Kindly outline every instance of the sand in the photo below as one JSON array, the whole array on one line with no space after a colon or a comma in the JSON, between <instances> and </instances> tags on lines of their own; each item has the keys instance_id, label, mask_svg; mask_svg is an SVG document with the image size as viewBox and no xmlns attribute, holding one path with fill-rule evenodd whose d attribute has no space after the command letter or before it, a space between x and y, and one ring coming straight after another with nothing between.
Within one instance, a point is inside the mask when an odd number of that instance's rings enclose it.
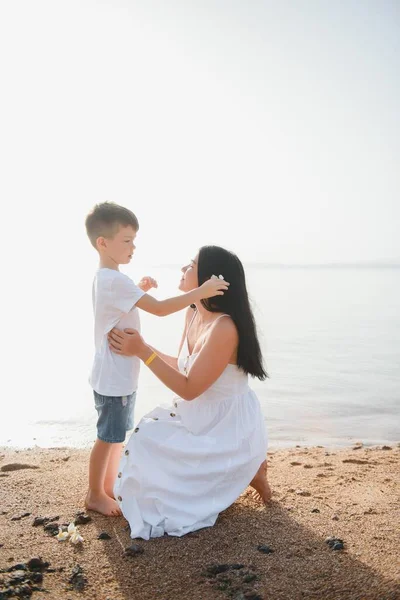
<instances>
[{"instance_id":1,"label":"sand","mask_svg":"<svg viewBox=\"0 0 400 600\"><path fill-rule=\"evenodd\" d=\"M220 516L215 526L180 538L165 537L148 541L131 540L123 518L108 518L90 512L91 522L78 526L84 540L79 546L58 541L40 526L32 526L35 517L57 517L56 523L70 523L83 508L89 452L69 448L17 450L3 448L0 452L0 598L4 597L10 575L26 580L27 572L5 573L15 565L38 556L51 565L43 571L43 582L20 588L20 593L32 586L43 587L47 592L34 591L32 597L46 599L155 600L293 599L369 599L384 600L400 598L399 567L399 479L400 447L394 444L390 447L365 448L360 445L347 449L301 448L271 452L268 457L270 483L273 488L273 499L268 507L259 506L247 489L235 503ZM69 583L73 568L81 567L84 587L80 592ZM324 541L331 536L344 540L343 550L334 550ZM144 551L140 554L125 557L124 550L134 542ZM112 537L108 540L97 539L103 531Z\"/></svg>"}]
</instances>

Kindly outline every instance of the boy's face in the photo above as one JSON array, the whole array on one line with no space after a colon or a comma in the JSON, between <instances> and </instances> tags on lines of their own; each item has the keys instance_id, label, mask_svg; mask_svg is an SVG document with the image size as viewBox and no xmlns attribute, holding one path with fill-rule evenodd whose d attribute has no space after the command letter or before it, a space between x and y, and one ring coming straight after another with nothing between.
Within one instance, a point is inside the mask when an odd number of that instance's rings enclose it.
<instances>
[{"instance_id":1,"label":"boy's face","mask_svg":"<svg viewBox=\"0 0 400 600\"><path fill-rule=\"evenodd\" d=\"M105 255L118 265L121 264L128 264L132 258L134 252L136 248L134 242L137 232L130 226L119 226L119 229L113 238L106 238L100 237L97 241L97 245L100 253Z\"/></svg>"},{"instance_id":2,"label":"boy's face","mask_svg":"<svg viewBox=\"0 0 400 600\"><path fill-rule=\"evenodd\" d=\"M191 260L189 264L184 266L181 270L183 274L179 285L179 289L184 292L188 292L198 287L198 255L193 259Z\"/></svg>"}]
</instances>

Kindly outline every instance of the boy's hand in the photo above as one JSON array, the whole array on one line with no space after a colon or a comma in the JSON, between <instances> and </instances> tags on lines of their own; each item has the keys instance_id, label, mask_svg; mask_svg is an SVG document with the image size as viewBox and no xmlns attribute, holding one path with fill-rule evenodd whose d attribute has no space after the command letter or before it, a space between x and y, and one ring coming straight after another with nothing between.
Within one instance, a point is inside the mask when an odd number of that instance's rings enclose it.
<instances>
[{"instance_id":1,"label":"boy's hand","mask_svg":"<svg viewBox=\"0 0 400 600\"><path fill-rule=\"evenodd\" d=\"M204 299L209 298L216 296L223 295L228 289L230 284L226 281L215 276L212 276L209 280L203 283L198 289L200 299Z\"/></svg>"},{"instance_id":2,"label":"boy's hand","mask_svg":"<svg viewBox=\"0 0 400 600\"><path fill-rule=\"evenodd\" d=\"M148 276L142 278L138 284L138 287L144 291L145 292L146 292L153 288L158 288L158 284L156 280Z\"/></svg>"},{"instance_id":3,"label":"boy's hand","mask_svg":"<svg viewBox=\"0 0 400 600\"><path fill-rule=\"evenodd\" d=\"M137 356L146 344L137 330L131 329L125 329L124 331L114 328L108 334L109 349L115 353L127 356Z\"/></svg>"}]
</instances>

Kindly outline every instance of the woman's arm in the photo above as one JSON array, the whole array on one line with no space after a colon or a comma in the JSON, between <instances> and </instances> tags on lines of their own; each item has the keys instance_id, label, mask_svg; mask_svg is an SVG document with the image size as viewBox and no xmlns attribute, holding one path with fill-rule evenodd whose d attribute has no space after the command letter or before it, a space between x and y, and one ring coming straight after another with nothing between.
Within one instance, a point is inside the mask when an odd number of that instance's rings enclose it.
<instances>
[{"instance_id":1,"label":"woman's arm","mask_svg":"<svg viewBox=\"0 0 400 600\"><path fill-rule=\"evenodd\" d=\"M158 378L171 390L185 400L193 400L206 391L220 376L226 367L238 344L238 334L234 323L229 319L220 319L212 328L201 350L193 364L187 376L176 370L157 355L148 366ZM144 362L150 358L154 351L150 346L146 344L138 332L130 335L127 343L130 355L136 355ZM112 331L109 337L112 350L121 353Z\"/></svg>"},{"instance_id":2,"label":"woman's arm","mask_svg":"<svg viewBox=\"0 0 400 600\"><path fill-rule=\"evenodd\" d=\"M190 322L193 317L194 313L194 309L190 307L186 310L185 320L185 324L178 351L178 357L180 353L185 339L187 334L187 330ZM149 347L160 356L164 362L171 366L178 371L178 358L167 355L158 350L153 346Z\"/></svg>"}]
</instances>

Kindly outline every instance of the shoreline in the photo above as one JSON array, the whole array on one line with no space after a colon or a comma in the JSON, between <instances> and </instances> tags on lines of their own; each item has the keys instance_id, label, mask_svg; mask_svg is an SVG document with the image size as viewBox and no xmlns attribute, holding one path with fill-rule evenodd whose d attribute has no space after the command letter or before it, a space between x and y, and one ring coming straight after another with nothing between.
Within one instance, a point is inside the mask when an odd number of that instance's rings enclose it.
<instances>
[{"instance_id":1,"label":"shoreline","mask_svg":"<svg viewBox=\"0 0 400 600\"><path fill-rule=\"evenodd\" d=\"M256 503L248 488L229 509L220 514L215 526L179 538L165 537L148 541L130 539L124 518L109 518L90 512L91 522L78 526L85 541L76 547L69 542L59 542L40 526L31 526L35 517L58 517L57 524L70 523L83 507L89 450L66 447L25 449L0 447L0 567L3 571L37 556L50 563L50 570L43 570L43 586L49 599L149 600L196 599L224 600L252 598L281 600L314 599L394 599L400 597L399 567L396 563L400 538L395 524L399 522L400 468L400 444L393 443L385 446L319 447L300 446L282 449L270 449L268 453L269 478L273 492L273 501L265 508ZM70 579L78 564L82 571L81 579L82 591L73 588ZM325 541L331 535L344 541L344 550L333 551ZM123 550L133 543L140 547L144 552L127 558ZM2 572L0 576L0 598L10 574ZM257 546L268 546L273 552L264 554ZM112 537L108 540L97 539L103 531ZM32 597L43 597L37 590Z\"/></svg>"}]
</instances>

